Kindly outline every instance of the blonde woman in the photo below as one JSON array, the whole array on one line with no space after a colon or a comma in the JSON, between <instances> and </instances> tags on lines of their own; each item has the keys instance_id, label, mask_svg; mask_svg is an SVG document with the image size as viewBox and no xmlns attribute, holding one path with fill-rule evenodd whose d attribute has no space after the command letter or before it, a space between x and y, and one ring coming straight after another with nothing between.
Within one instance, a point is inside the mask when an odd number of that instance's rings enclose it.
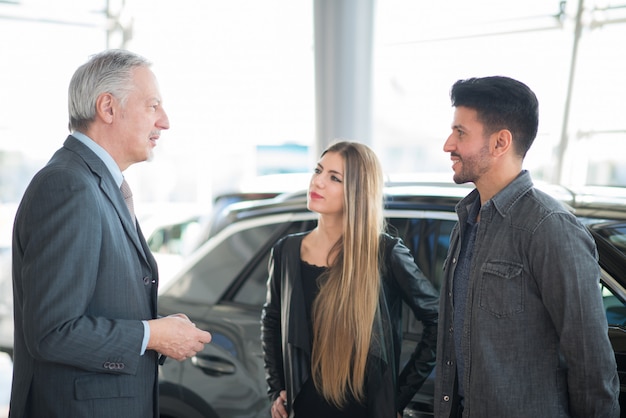
<instances>
[{"instance_id":1,"label":"blonde woman","mask_svg":"<svg viewBox=\"0 0 626 418\"><path fill-rule=\"evenodd\" d=\"M287 236L274 245L270 262L267 299L262 315L262 335L266 374L273 418L345 417L397 418L431 372L435 361L438 308L438 293L415 264L412 256L401 240L386 234L383 213L383 176L379 160L370 148L358 142L341 141L332 145L323 152L310 181L307 207L319 215L317 227L309 232ZM402 301L406 302L424 326L423 337L403 371L398 374L402 335L401 324Z\"/></svg>"}]
</instances>

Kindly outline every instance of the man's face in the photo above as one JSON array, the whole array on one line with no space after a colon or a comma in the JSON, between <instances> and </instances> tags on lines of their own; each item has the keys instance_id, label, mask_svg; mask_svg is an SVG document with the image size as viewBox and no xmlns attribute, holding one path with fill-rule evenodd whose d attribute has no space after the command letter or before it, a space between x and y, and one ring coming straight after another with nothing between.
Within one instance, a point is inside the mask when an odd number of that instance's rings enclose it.
<instances>
[{"instance_id":1,"label":"man's face","mask_svg":"<svg viewBox=\"0 0 626 418\"><path fill-rule=\"evenodd\" d=\"M117 103L117 116L115 120L115 130L118 140L120 161L118 161L122 170L135 163L152 159L153 151L162 130L169 129L169 120L162 106L162 101L155 76L148 67L138 67L133 70L133 89L129 94L125 104Z\"/></svg>"},{"instance_id":2,"label":"man's face","mask_svg":"<svg viewBox=\"0 0 626 418\"><path fill-rule=\"evenodd\" d=\"M477 112L473 109L461 106L455 109L453 121L451 128L452 132L444 144L443 150L450 153L454 174L453 178L456 184L471 182L475 183L491 168L491 161L489 157L489 137L484 135L483 125L477 119Z\"/></svg>"}]
</instances>

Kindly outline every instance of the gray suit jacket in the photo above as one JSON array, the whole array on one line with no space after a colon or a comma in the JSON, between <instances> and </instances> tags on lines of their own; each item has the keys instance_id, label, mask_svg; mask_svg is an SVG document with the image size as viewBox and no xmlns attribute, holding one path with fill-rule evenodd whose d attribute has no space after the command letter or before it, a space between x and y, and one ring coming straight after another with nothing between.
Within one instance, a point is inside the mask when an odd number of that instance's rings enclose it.
<instances>
[{"instance_id":1,"label":"gray suit jacket","mask_svg":"<svg viewBox=\"0 0 626 418\"><path fill-rule=\"evenodd\" d=\"M13 377L10 410L12 418L33 417L158 417L157 378L157 353L150 351L140 355L144 330L141 321L155 318L158 280L157 267L140 229L134 227L120 191L104 163L81 142L70 136L42 170L35 175L24 195L16 216L13 238L13 272L15 328Z\"/></svg>"}]
</instances>

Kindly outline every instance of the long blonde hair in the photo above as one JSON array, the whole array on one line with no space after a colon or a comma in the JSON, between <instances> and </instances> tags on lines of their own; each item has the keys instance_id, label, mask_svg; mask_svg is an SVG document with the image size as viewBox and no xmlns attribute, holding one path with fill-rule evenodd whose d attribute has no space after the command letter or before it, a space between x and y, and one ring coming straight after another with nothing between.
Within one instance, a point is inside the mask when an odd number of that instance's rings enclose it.
<instances>
[{"instance_id":1,"label":"long blonde hair","mask_svg":"<svg viewBox=\"0 0 626 418\"><path fill-rule=\"evenodd\" d=\"M365 401L365 379L367 358L372 337L372 330L380 293L379 256L380 235L384 229L383 204L383 177L381 165L377 157L369 147L357 142L341 141L332 145L321 154L339 153L344 159L344 201L343 236L334 246L331 253L336 255L326 274L320 278L321 282L320 292L313 305L313 328L312 375L316 387L326 400L340 408L346 404L349 392L359 402Z\"/></svg>"}]
</instances>

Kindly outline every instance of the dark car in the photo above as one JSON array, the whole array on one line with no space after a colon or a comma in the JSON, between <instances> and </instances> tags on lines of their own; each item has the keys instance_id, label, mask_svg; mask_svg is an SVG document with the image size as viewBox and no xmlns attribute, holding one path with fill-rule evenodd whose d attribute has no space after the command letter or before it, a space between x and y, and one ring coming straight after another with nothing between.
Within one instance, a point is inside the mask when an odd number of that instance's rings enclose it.
<instances>
[{"instance_id":1,"label":"dark car","mask_svg":"<svg viewBox=\"0 0 626 418\"><path fill-rule=\"evenodd\" d=\"M599 253L599 263L602 269L602 280L601 285L603 299L609 327L609 337L615 353L621 387L620 395L621 417L626 416L626 294L625 290L626 278L626 222L622 221L595 222L588 226L595 239Z\"/></svg>"},{"instance_id":2,"label":"dark car","mask_svg":"<svg viewBox=\"0 0 626 418\"><path fill-rule=\"evenodd\" d=\"M260 316L266 293L267 269L271 246L281 237L287 234L309 230L315 227L317 216L306 209L306 196L304 192L278 196L264 201L242 202L229 206L214 226L214 236L188 258L183 268L160 294L160 315L184 311L198 327L208 330L213 334L213 340L204 350L185 362L168 361L160 369L160 405L162 418L255 418L268 416L269 404L266 392L260 336ZM456 221L454 206L472 188L451 184L397 184L386 187L386 217L390 233L401 236L421 269L436 287L440 288L443 262L447 253L450 232ZM626 219L626 214L615 202L600 204L578 201L576 195L563 187L545 187L547 191L569 206L589 227L599 244L603 296L610 324L609 331L617 356L621 379L625 379L626 326L625 226L607 220ZM433 403L433 381L432 375L405 411L405 417L432 417ZM404 342L401 361L406 361L410 350L421 335L421 325L407 312L403 325Z\"/></svg>"}]
</instances>

